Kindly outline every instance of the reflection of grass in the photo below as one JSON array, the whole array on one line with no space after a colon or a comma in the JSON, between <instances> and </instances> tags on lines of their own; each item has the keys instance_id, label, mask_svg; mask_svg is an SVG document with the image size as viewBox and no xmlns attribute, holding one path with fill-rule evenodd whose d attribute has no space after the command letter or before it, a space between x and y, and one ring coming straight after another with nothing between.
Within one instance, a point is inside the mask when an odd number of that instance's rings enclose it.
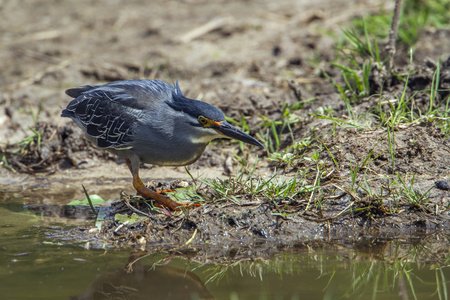
<instances>
[{"instance_id":1,"label":"reflection of grass","mask_svg":"<svg viewBox=\"0 0 450 300\"><path fill-rule=\"evenodd\" d=\"M300 264L301 260L296 255L279 255L270 260L258 259L254 260L250 259L243 259L227 264L201 265L195 269L202 269L207 275L207 279L205 283L218 282L228 276L240 274L242 276L248 275L252 277L257 277L262 281L264 278L264 274L271 273L279 274L281 278L286 274L290 275L300 273L302 265ZM301 259L309 260L312 257L305 257Z\"/></svg>"},{"instance_id":2,"label":"reflection of grass","mask_svg":"<svg viewBox=\"0 0 450 300\"><path fill-rule=\"evenodd\" d=\"M448 258L439 261L444 265L440 268L435 265L430 265L430 273L434 269L436 275L435 282L427 282L428 279L421 279L418 275L414 274L416 268L421 265L421 260L428 257L431 252L428 246L423 245L410 246L410 250L399 244L393 243L391 246L394 252L392 257L387 257L381 262L370 262L368 264L352 264L352 269L354 281L347 291L345 296L351 298L360 294L367 286L371 286L374 297L378 292L391 291L395 291L398 287L399 293L410 294L414 299L418 299L416 293L416 283L423 283L436 286L436 292L440 299L448 299L446 284L447 284L443 270L448 262Z\"/></svg>"},{"instance_id":3,"label":"reflection of grass","mask_svg":"<svg viewBox=\"0 0 450 300\"><path fill-rule=\"evenodd\" d=\"M433 247L424 243L417 245L408 245L394 241L380 244L372 243L367 244L369 252L350 250L342 250L338 252L325 250L316 246L308 247L308 252L304 251L299 254L279 254L271 259L239 259L232 262L212 265L206 264L193 268L206 274L206 284L215 282L220 285L223 280L239 277L254 277L263 282L276 275L282 280L290 281L294 278L299 278L315 276L317 291L317 295L333 293L333 298L366 299L380 299L389 295L395 296L399 293L404 293L418 300L418 294L425 296L437 295L439 299L448 299L447 280L445 269L449 262L448 258L439 258L434 254ZM286 291L287 295L293 291ZM287 282L285 286L290 286Z\"/></svg>"}]
</instances>

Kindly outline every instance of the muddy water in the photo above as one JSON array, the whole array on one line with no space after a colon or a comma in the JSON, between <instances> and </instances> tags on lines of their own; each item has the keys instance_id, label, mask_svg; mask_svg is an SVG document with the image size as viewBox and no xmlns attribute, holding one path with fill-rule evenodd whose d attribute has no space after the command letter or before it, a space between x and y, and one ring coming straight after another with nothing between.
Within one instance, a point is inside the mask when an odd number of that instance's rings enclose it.
<instances>
[{"instance_id":1,"label":"muddy water","mask_svg":"<svg viewBox=\"0 0 450 300\"><path fill-rule=\"evenodd\" d=\"M318 243L303 243L289 249L280 250L269 259L242 255L237 260L230 257L210 258L180 251L171 254L163 252L157 253L121 251L87 250L85 241L68 241L64 245L54 243L51 239L52 234L68 228L76 224L24 212L23 203L19 198L0 202L0 299L232 299L335 299L339 298L362 299L447 299L450 280L448 249L444 251L440 260L424 259L428 252L426 244L410 245L402 241L372 243L370 248L331 247ZM77 225L90 221L76 220Z\"/></svg>"}]
</instances>

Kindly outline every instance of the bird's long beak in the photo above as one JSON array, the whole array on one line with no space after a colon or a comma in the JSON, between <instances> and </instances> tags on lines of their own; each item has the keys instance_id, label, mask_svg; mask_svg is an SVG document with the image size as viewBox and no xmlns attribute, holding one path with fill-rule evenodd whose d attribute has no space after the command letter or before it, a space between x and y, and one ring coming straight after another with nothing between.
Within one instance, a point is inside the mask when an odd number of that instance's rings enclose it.
<instances>
[{"instance_id":1,"label":"bird's long beak","mask_svg":"<svg viewBox=\"0 0 450 300\"><path fill-rule=\"evenodd\" d=\"M234 139L250 144L264 148L264 145L260 142L251 136L240 130L231 125L228 122L224 121L217 126L215 126L215 128L218 132L226 137Z\"/></svg>"}]
</instances>

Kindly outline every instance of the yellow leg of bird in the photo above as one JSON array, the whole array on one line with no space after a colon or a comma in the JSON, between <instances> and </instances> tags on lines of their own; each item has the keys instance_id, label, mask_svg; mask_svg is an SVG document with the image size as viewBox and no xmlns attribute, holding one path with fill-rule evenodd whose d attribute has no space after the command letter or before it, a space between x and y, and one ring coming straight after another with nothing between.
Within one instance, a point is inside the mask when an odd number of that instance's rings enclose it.
<instances>
[{"instance_id":1,"label":"yellow leg of bird","mask_svg":"<svg viewBox=\"0 0 450 300\"><path fill-rule=\"evenodd\" d=\"M136 190L140 194L144 197L153 199L160 203L160 204L173 210L179 210L179 206L183 206L182 205L163 195L146 187L142 181L139 176L138 171L132 164L130 159L126 158L126 162L132 174L133 178L133 185Z\"/></svg>"}]
</instances>

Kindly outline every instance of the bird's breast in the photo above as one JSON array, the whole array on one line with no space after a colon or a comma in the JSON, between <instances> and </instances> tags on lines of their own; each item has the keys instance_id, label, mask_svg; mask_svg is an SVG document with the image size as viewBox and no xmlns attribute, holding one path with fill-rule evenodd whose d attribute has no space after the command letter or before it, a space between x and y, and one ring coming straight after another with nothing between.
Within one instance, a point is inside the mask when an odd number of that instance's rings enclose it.
<instances>
[{"instance_id":1,"label":"bird's breast","mask_svg":"<svg viewBox=\"0 0 450 300\"><path fill-rule=\"evenodd\" d=\"M204 138L202 134L197 134L200 132L193 131L192 126L184 122L185 116L181 115L164 116L156 112L149 114L137 122L134 131L134 135L132 143L133 150L140 158L142 162L158 165L177 166L189 165L195 162L203 153L211 138Z\"/></svg>"},{"instance_id":2,"label":"bird's breast","mask_svg":"<svg viewBox=\"0 0 450 300\"><path fill-rule=\"evenodd\" d=\"M199 159L206 148L207 144L203 143L199 143L195 144L191 143L176 143L166 142L163 144L148 144L143 147L133 147L133 151L139 156L142 162L156 165L175 166L185 166L193 163Z\"/></svg>"}]
</instances>

